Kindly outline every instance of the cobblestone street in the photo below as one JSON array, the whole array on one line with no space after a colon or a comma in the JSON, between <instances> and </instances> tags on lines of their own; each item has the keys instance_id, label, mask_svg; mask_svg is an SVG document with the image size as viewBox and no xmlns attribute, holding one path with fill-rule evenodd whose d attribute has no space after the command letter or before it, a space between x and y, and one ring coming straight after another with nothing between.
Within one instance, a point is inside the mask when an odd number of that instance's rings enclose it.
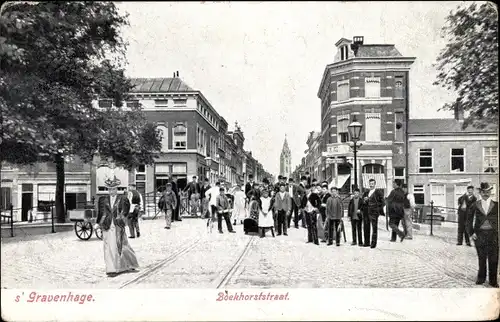
<instances>
[{"instance_id":1,"label":"cobblestone street","mask_svg":"<svg viewBox=\"0 0 500 322\"><path fill-rule=\"evenodd\" d=\"M411 287L420 288L483 287L474 285L476 270L476 256L474 247L458 247L439 238L415 234L414 239L393 243L389 242L389 232L379 229L379 243L376 249L364 248L350 245L350 224L345 220L347 242L338 247L322 243L318 246L305 243L307 233L306 229L290 229L289 236L270 237L263 239L243 234L241 225L236 226L236 234L206 233L205 221L197 219L186 219L182 222L176 222L171 231L163 230L163 219L141 221L142 238L129 240L139 259L141 267L140 271L109 278L105 275L101 241L94 237L88 241L81 241L71 232L2 241L2 288L9 288L181 288L210 288L225 287L229 288L334 287L386 287L390 288Z\"/></svg>"}]
</instances>

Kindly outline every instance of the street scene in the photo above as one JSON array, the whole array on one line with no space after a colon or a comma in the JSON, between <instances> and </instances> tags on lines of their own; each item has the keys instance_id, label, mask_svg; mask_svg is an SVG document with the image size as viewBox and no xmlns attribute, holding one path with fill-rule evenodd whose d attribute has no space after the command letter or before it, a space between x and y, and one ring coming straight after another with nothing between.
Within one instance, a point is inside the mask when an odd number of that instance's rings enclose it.
<instances>
[{"instance_id":1,"label":"street scene","mask_svg":"<svg viewBox=\"0 0 500 322\"><path fill-rule=\"evenodd\" d=\"M457 249L452 239L446 240L418 234L411 243L389 243L389 232L381 229L379 245L375 251L350 245L350 229L346 229L347 243L342 240L340 247L332 248L323 244L318 247L311 247L303 241L307 238L307 229L291 229L288 238L282 237L260 239L256 236L244 235L242 225L235 226L236 234L208 234L204 219L186 219L173 230L174 234L165 234L161 219L141 221L143 237L130 241L139 259L140 268L137 272L121 275L114 278L106 278L102 260L102 241L94 237L87 241L78 240L73 231L2 243L2 287L7 288L145 288L377 288L453 288L484 287L475 285L476 264L475 251L472 247ZM15 263L9 259L15 256ZM54 258L50 262L45 258Z\"/></svg>"},{"instance_id":2,"label":"street scene","mask_svg":"<svg viewBox=\"0 0 500 322\"><path fill-rule=\"evenodd\" d=\"M2 5L0 27L2 135L1 149L1 289L167 289L444 288L498 289L499 218L498 211L498 11L492 3L433 2L425 6L413 2L235 3L11 2Z\"/></svg>"}]
</instances>

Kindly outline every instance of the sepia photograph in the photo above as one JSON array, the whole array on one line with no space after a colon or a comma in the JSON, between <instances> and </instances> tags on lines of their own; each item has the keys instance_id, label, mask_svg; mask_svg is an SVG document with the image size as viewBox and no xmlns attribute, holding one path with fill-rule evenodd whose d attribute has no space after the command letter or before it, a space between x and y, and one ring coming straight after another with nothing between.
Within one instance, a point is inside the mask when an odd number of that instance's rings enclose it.
<instances>
[{"instance_id":1,"label":"sepia photograph","mask_svg":"<svg viewBox=\"0 0 500 322\"><path fill-rule=\"evenodd\" d=\"M199 2L9 1L2 4L0 14L1 197L1 299L3 321L75 321L396 320L493 320L499 317L498 110L498 6L492 2L452 1Z\"/></svg>"}]
</instances>

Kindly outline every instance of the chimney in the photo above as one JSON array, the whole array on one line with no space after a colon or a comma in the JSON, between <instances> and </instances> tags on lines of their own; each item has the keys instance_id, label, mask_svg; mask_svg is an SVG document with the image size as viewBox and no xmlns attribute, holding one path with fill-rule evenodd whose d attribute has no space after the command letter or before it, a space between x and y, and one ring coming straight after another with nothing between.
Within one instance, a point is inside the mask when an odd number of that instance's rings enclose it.
<instances>
[{"instance_id":1,"label":"chimney","mask_svg":"<svg viewBox=\"0 0 500 322\"><path fill-rule=\"evenodd\" d=\"M176 74L177 73L173 72L173 78L175 78Z\"/></svg>"},{"instance_id":2,"label":"chimney","mask_svg":"<svg viewBox=\"0 0 500 322\"><path fill-rule=\"evenodd\" d=\"M353 39L353 44L351 44L351 48L353 51L355 56L356 56L360 45L363 45L364 41L364 37L362 36L354 36Z\"/></svg>"},{"instance_id":3,"label":"chimney","mask_svg":"<svg viewBox=\"0 0 500 322\"><path fill-rule=\"evenodd\" d=\"M455 118L457 121L462 122L464 121L464 111L462 107L460 106L456 106L454 110Z\"/></svg>"},{"instance_id":4,"label":"chimney","mask_svg":"<svg viewBox=\"0 0 500 322\"><path fill-rule=\"evenodd\" d=\"M179 77L179 71L177 71L176 74L177 77Z\"/></svg>"}]
</instances>

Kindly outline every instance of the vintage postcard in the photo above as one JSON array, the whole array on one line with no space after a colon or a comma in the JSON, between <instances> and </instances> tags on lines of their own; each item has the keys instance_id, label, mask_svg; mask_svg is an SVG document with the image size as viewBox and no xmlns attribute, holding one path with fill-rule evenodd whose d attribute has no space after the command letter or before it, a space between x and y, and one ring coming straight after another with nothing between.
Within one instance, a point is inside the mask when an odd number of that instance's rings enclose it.
<instances>
[{"instance_id":1,"label":"vintage postcard","mask_svg":"<svg viewBox=\"0 0 500 322\"><path fill-rule=\"evenodd\" d=\"M2 4L0 21L1 85L1 313L5 321L191 321L492 320L499 316L498 259L499 248L498 181L498 6L488 2L130 2L13 1Z\"/></svg>"}]
</instances>

